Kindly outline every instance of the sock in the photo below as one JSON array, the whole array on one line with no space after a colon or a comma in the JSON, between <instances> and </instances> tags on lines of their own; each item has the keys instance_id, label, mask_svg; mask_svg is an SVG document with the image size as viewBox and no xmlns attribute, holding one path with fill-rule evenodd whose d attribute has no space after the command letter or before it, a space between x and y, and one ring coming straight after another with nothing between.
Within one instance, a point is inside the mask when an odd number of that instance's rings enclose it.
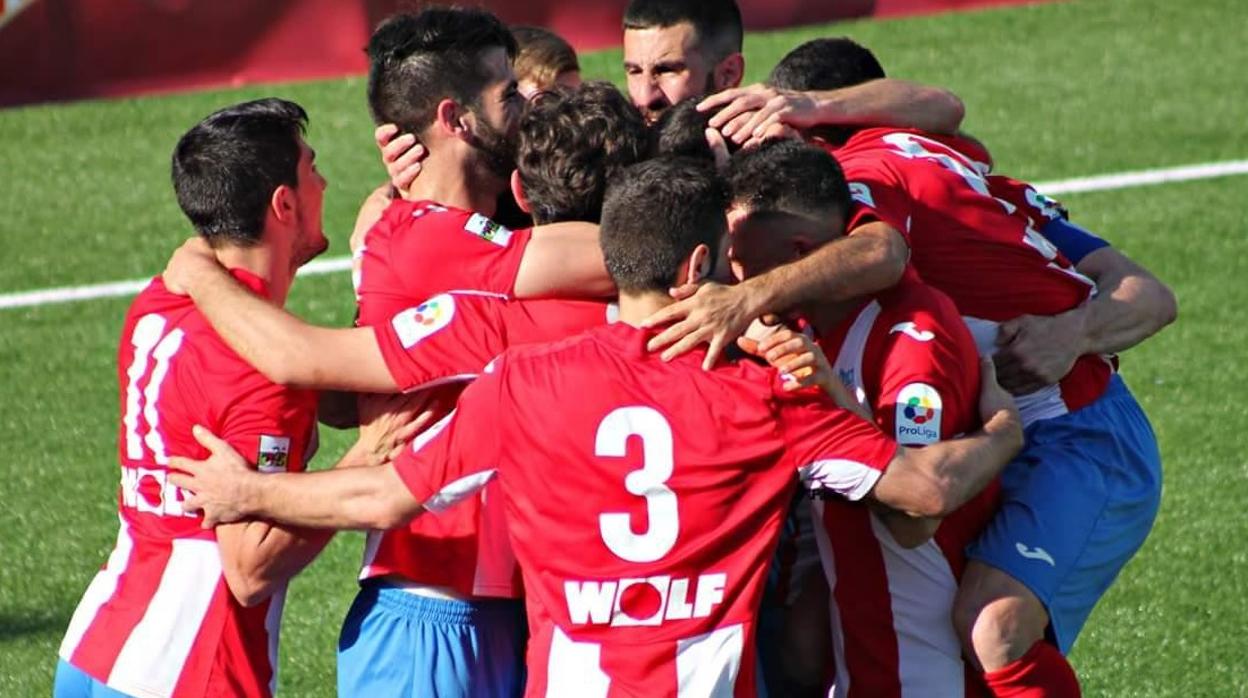
<instances>
[{"instance_id":1,"label":"sock","mask_svg":"<svg viewBox=\"0 0 1248 698\"><path fill-rule=\"evenodd\" d=\"M1081 693L1077 677L1067 660L1055 647L1044 640L1039 640L1024 655L1017 660L996 671L986 672L983 677L992 695L998 698L1079 698Z\"/></svg>"}]
</instances>

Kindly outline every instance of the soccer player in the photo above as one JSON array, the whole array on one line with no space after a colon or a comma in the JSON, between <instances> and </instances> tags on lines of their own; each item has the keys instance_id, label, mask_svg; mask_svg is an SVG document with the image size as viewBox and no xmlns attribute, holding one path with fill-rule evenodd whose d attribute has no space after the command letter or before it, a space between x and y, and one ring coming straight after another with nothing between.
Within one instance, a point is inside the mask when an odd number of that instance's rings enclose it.
<instances>
[{"instance_id":1,"label":"soccer player","mask_svg":"<svg viewBox=\"0 0 1248 698\"><path fill-rule=\"evenodd\" d=\"M203 530L200 516L183 508L184 493L168 481L170 454L205 454L191 436L192 424L208 426L243 456L247 468L262 473L302 471L315 448L316 393L273 384L244 362L216 334L187 298L172 294L158 277L134 300L126 316L117 360L120 395L119 455L122 476L117 500L121 524L116 547L80 601L61 646L54 693L58 697L101 695L168 696L268 696L274 692L279 624L287 581L312 561L329 539L327 533L248 519ZM314 153L301 137L308 117L297 103L264 98L216 111L181 137L172 156L172 176L178 202L214 258L251 297L264 304L283 305L297 268L328 248L320 217L326 182L314 165Z\"/></svg>"},{"instance_id":2,"label":"soccer player","mask_svg":"<svg viewBox=\"0 0 1248 698\"><path fill-rule=\"evenodd\" d=\"M835 659L835 695L847 695L850 690L868 695L965 695L963 653L951 620L955 594L965 563L964 549L992 517L998 488L993 484L948 518L921 520L838 500L815 501L816 533L832 593L834 651L818 659ZM819 343L836 374L880 428L902 445L925 446L977 428L978 358L975 343L950 298L910 276L884 292L842 302L808 302L794 309ZM728 214L731 264L738 279L755 276L797 259L842 236L851 198L838 162L821 148L790 140L774 140L736 154L730 166L731 205ZM799 335L769 350L768 359L804 351ZM826 669L802 682L812 685L826 678ZM780 364L781 369L794 374L793 365Z\"/></svg>"},{"instance_id":3,"label":"soccer player","mask_svg":"<svg viewBox=\"0 0 1248 698\"><path fill-rule=\"evenodd\" d=\"M1017 394L1028 430L1028 448L1003 476L1003 508L973 549L954 615L964 646L998 696L1031 689L1038 695L1077 694L1078 682L1065 657L1097 600L1147 537L1160 500L1160 459L1151 426L1116 371L1112 355L1137 344L1175 319L1174 296L1153 275L1107 245L1056 219L1021 206L1017 188L987 177L989 155L974 141L903 130L870 129L824 136L842 164L860 210L849 224L851 236L733 288L703 287L695 298L656 316L655 323L688 318L651 345L657 347L685 335L668 354L712 337L713 351L760 313L788 307L805 299L842 299L891 286L903 273L907 257L924 280L949 295L968 322L982 354L993 354L1002 369L1002 383ZM800 89L827 89L878 78L884 72L867 50L845 39L824 39L796 48L774 71L772 80L789 100ZM1042 231L1063 244L1060 251Z\"/></svg>"},{"instance_id":4,"label":"soccer player","mask_svg":"<svg viewBox=\"0 0 1248 698\"><path fill-rule=\"evenodd\" d=\"M530 696L682 695L753 696L752 634L762 579L784 509L799 475L811 486L857 499L869 498L917 514L940 514L958 505L991 478L1021 443L1015 414L1000 390L986 390L984 431L917 451L900 446L817 391L787 391L777 370L746 362L703 372L699 356L666 363L644 350L648 334L635 324L669 300L668 286L702 277L725 226L723 186L707 166L688 160L652 160L635 166L613 181L603 209L602 242L605 259L621 292L621 322L559 342L508 351L465 392L456 411L394 465L254 483L222 444L200 432L219 454L206 462L177 461L179 485L196 492L189 505L206 507L209 521L248 512L327 527L394 526L425 510L438 511L495 477L502 486L511 538L524 576L532 637L528 655Z\"/></svg>"},{"instance_id":5,"label":"soccer player","mask_svg":"<svg viewBox=\"0 0 1248 698\"><path fill-rule=\"evenodd\" d=\"M489 494L439 516L423 517L402 528L369 533L360 592L344 626L339 661L339 692L349 695L410 689L410 693L448 695L512 695L522 687L523 624L510 549ZM369 327L338 329L314 327L277 308L252 301L193 240L172 260L166 277L189 292L223 337L262 372L281 383L366 392L420 391L433 401L434 411L448 412L465 383L508 346L565 337L608 321L608 306L601 302L548 300L520 301L478 292L438 294ZM607 178L645 155L649 137L639 114L616 88L606 83L587 83L576 91L552 93L528 112L519 127L518 169L511 180L517 200L543 224L564 221L598 221ZM429 630L411 638L412 628Z\"/></svg>"},{"instance_id":6,"label":"soccer player","mask_svg":"<svg viewBox=\"0 0 1248 698\"><path fill-rule=\"evenodd\" d=\"M396 15L379 26L370 39L369 105L376 122L397 124L409 146L417 137L427 152L420 175L402 200L394 200L354 251L360 260L356 286L361 324L375 324L438 293L454 289L475 290L525 298L558 296L611 297L614 291L603 268L594 227L579 223L515 230L504 227L490 217L515 168L515 138L523 104L511 65L517 47L508 29L495 17L484 10L432 7L415 14Z\"/></svg>"},{"instance_id":7,"label":"soccer player","mask_svg":"<svg viewBox=\"0 0 1248 698\"><path fill-rule=\"evenodd\" d=\"M510 28L518 47L514 67L520 93L527 100L532 101L546 93L558 88L575 88L581 85L580 67L576 52L567 41L557 34L544 28L525 26L516 26Z\"/></svg>"}]
</instances>

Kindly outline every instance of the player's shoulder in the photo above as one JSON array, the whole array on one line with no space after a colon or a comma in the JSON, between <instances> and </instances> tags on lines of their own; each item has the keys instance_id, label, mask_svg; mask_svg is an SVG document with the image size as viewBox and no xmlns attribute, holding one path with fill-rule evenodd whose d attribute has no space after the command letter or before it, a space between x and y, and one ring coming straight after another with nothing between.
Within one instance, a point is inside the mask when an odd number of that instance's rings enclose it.
<instances>
[{"instance_id":1,"label":"player's shoulder","mask_svg":"<svg viewBox=\"0 0 1248 698\"><path fill-rule=\"evenodd\" d=\"M955 320L961 322L961 317L952 299L942 291L914 277L906 275L894 286L876 295L876 300L881 308L881 318L894 319L920 315L938 318L943 322Z\"/></svg>"}]
</instances>

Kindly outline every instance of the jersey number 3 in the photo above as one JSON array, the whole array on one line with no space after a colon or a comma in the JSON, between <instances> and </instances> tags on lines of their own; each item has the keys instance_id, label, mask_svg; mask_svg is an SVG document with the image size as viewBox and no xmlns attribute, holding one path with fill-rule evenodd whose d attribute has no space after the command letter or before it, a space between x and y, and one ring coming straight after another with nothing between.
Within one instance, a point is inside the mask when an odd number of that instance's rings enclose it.
<instances>
[{"instance_id":1,"label":"jersey number 3","mask_svg":"<svg viewBox=\"0 0 1248 698\"><path fill-rule=\"evenodd\" d=\"M645 498L648 527L643 533L635 533L629 513L611 512L599 514L601 538L612 553L629 562L646 563L657 561L669 553L676 543L679 527L679 520L676 494L665 484L672 474L674 457L672 429L666 419L654 409L641 406L616 408L604 418L597 429L595 451L598 457L625 457L629 437L635 435L641 438L643 446L643 467L628 473L624 480L625 488L632 494Z\"/></svg>"}]
</instances>

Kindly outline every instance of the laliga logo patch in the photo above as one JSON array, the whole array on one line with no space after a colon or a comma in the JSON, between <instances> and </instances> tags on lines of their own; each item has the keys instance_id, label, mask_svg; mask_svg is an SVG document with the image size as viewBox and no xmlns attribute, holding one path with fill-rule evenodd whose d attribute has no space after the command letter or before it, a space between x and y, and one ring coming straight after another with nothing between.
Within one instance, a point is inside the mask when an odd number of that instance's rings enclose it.
<instances>
[{"instance_id":1,"label":"laliga logo patch","mask_svg":"<svg viewBox=\"0 0 1248 698\"><path fill-rule=\"evenodd\" d=\"M481 214L473 213L465 225L465 230L472 233L501 247L508 247L512 234L511 230Z\"/></svg>"},{"instance_id":2,"label":"laliga logo patch","mask_svg":"<svg viewBox=\"0 0 1248 698\"><path fill-rule=\"evenodd\" d=\"M455 308L454 297L448 294L442 294L429 299L415 308L410 308L393 317L392 324L404 348L409 349L418 342L442 329L448 325L453 317Z\"/></svg>"},{"instance_id":3,"label":"laliga logo patch","mask_svg":"<svg viewBox=\"0 0 1248 698\"><path fill-rule=\"evenodd\" d=\"M904 445L924 445L934 443L940 440L942 403L939 393L931 386L923 383L912 383L905 386L898 395L896 406L896 437L898 442Z\"/></svg>"}]
</instances>

